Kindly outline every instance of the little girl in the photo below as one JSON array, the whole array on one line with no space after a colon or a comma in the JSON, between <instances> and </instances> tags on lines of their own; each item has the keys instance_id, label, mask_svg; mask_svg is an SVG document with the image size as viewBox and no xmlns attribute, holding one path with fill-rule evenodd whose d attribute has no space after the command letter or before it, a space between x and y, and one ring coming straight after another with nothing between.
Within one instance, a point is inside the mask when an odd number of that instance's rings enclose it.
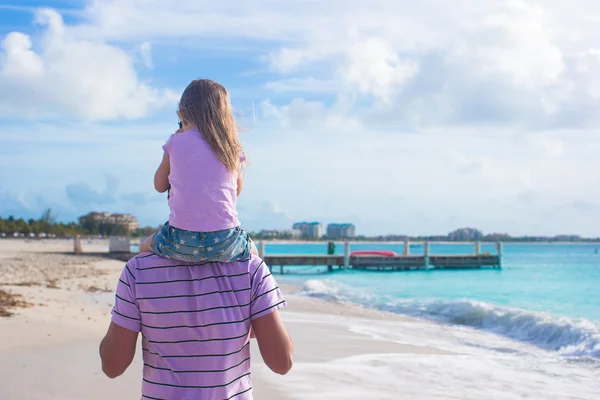
<instances>
[{"instance_id":1,"label":"little girl","mask_svg":"<svg viewBox=\"0 0 600 400\"><path fill-rule=\"evenodd\" d=\"M242 189L243 179L242 168L246 160L239 140L226 88L212 80L201 79L192 81L184 91L179 104L178 115L181 121L179 130L169 138L163 147L164 153L162 161L155 174L154 185L159 193L169 192L170 220L157 232L140 244L140 252L151 252L164 257L189 262L227 262L245 260L257 252L246 231L241 229L236 210L236 201Z\"/></svg>"}]
</instances>

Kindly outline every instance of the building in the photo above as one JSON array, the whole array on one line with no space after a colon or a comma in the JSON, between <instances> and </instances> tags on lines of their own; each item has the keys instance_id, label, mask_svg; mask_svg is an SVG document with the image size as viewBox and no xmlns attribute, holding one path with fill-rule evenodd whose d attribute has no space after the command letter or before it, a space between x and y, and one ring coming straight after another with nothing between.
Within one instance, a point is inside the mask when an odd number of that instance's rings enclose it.
<instances>
[{"instance_id":1,"label":"building","mask_svg":"<svg viewBox=\"0 0 600 400\"><path fill-rule=\"evenodd\" d=\"M86 215L94 221L101 222L105 222L109 219L111 214L108 212L90 212L90 213Z\"/></svg>"},{"instance_id":2,"label":"building","mask_svg":"<svg viewBox=\"0 0 600 400\"><path fill-rule=\"evenodd\" d=\"M323 225L318 222L299 222L294 224L292 229L300 232L302 237L304 238L319 239L323 237Z\"/></svg>"},{"instance_id":3,"label":"building","mask_svg":"<svg viewBox=\"0 0 600 400\"><path fill-rule=\"evenodd\" d=\"M332 223L327 226L327 237L333 239L354 238L356 235L356 229L354 225L349 223L337 224L339 223Z\"/></svg>"},{"instance_id":4,"label":"building","mask_svg":"<svg viewBox=\"0 0 600 400\"><path fill-rule=\"evenodd\" d=\"M79 218L79 221L82 225L87 221L92 223L92 225L96 224L106 224L115 225L124 228L127 232L131 232L136 230L140 227L136 217L130 214L124 214L118 213L112 214L108 212L91 212L86 215Z\"/></svg>"},{"instance_id":5,"label":"building","mask_svg":"<svg viewBox=\"0 0 600 400\"><path fill-rule=\"evenodd\" d=\"M126 228L129 233L136 230L140 227L136 217L130 214L124 214L116 213L110 215L109 220L110 222L115 224Z\"/></svg>"}]
</instances>

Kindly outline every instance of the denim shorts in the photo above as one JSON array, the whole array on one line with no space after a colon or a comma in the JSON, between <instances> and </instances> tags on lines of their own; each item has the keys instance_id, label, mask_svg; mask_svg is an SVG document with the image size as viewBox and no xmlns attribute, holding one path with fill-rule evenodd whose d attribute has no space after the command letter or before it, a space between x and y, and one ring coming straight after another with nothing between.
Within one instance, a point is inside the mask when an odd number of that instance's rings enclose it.
<instances>
[{"instance_id":1,"label":"denim shorts","mask_svg":"<svg viewBox=\"0 0 600 400\"><path fill-rule=\"evenodd\" d=\"M168 222L158 231L154 234L151 245L152 251L156 254L166 258L189 262L224 262L244 261L250 259L251 243L248 233L239 227L213 232L193 232L170 226Z\"/></svg>"}]
</instances>

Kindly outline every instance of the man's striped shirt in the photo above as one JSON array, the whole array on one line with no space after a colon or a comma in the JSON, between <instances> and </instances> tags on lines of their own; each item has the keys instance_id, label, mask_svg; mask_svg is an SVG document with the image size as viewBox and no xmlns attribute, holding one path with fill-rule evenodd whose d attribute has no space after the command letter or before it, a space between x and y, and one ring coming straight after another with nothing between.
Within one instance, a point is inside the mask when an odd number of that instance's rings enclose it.
<instances>
[{"instance_id":1,"label":"man's striped shirt","mask_svg":"<svg viewBox=\"0 0 600 400\"><path fill-rule=\"evenodd\" d=\"M285 306L285 301L264 261L254 256L247 262L191 264L144 253L133 258L126 264L118 283L112 321L127 329L142 333L143 363L142 399L166 399L170 400L189 399L217 400L230 399L242 400L253 398L250 371L250 358L249 333L252 320Z\"/></svg>"}]
</instances>

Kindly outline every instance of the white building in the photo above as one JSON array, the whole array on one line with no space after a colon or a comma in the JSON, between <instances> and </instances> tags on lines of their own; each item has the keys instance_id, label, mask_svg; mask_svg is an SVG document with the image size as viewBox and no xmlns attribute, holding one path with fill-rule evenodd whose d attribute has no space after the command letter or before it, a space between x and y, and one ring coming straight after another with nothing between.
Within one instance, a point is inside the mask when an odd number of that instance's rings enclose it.
<instances>
[{"instance_id":1,"label":"white building","mask_svg":"<svg viewBox=\"0 0 600 400\"><path fill-rule=\"evenodd\" d=\"M324 232L323 231L323 225L318 222L301 222L293 224L293 229L300 231L302 237L307 238L315 239L319 239L323 237Z\"/></svg>"},{"instance_id":2,"label":"white building","mask_svg":"<svg viewBox=\"0 0 600 400\"><path fill-rule=\"evenodd\" d=\"M139 224L136 217L130 214L124 214L116 213L110 215L109 220L110 222L124 227L130 232L137 230L139 228Z\"/></svg>"},{"instance_id":3,"label":"white building","mask_svg":"<svg viewBox=\"0 0 600 400\"><path fill-rule=\"evenodd\" d=\"M354 225L349 223L340 224L334 223L327 226L327 237L332 239L353 238L356 236L356 229Z\"/></svg>"},{"instance_id":4,"label":"white building","mask_svg":"<svg viewBox=\"0 0 600 400\"><path fill-rule=\"evenodd\" d=\"M91 212L83 217L88 217L95 221L99 223L105 223L118 225L123 227L129 232L135 231L139 228L139 224L136 217L130 214L124 214L118 213L112 214L108 212ZM81 224L81 218L80 221Z\"/></svg>"}]
</instances>

